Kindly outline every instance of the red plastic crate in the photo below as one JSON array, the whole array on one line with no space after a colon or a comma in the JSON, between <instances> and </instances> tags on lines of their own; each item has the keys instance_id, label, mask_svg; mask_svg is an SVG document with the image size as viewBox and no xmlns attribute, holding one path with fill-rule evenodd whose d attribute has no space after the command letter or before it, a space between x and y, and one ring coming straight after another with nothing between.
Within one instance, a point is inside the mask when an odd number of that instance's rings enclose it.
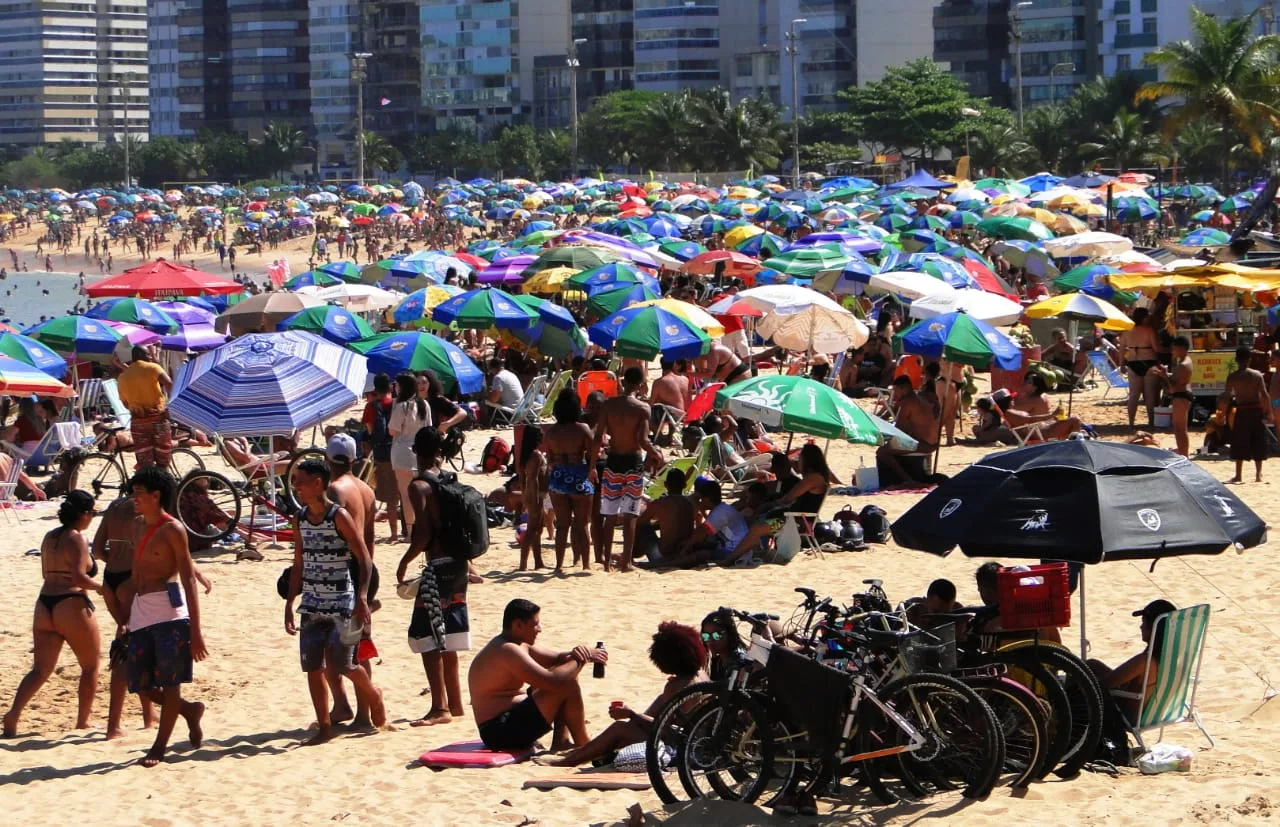
<instances>
[{"instance_id":1,"label":"red plastic crate","mask_svg":"<svg viewBox=\"0 0 1280 827\"><path fill-rule=\"evenodd\" d=\"M1064 627L1070 625L1070 593L1067 563L1053 563L1027 567L1025 571L1003 568L999 571L997 584L1001 626L1006 630L1026 630L1050 627Z\"/></svg>"}]
</instances>

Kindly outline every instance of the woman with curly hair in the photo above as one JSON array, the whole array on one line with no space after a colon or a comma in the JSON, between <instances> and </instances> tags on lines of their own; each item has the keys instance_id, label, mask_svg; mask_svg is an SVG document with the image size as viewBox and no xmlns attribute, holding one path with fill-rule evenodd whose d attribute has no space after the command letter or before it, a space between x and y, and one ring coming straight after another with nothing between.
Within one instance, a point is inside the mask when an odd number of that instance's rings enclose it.
<instances>
[{"instance_id":1,"label":"woman with curly hair","mask_svg":"<svg viewBox=\"0 0 1280 827\"><path fill-rule=\"evenodd\" d=\"M662 691L643 712L637 712L624 704L610 707L609 714L615 721L586 744L570 751L551 764L558 766L574 766L604 758L611 761L613 754L624 747L645 742L653 722L653 718L671 697L691 684L708 679L703 667L708 657L697 629L672 621L662 622L653 637L649 653L650 660L668 679Z\"/></svg>"}]
</instances>

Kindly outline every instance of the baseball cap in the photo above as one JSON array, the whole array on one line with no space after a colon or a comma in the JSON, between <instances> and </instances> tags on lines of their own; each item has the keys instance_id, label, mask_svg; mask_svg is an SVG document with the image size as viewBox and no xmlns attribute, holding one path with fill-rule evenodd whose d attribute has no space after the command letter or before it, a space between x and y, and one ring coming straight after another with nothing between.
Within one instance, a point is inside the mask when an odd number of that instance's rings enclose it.
<instances>
[{"instance_id":1,"label":"baseball cap","mask_svg":"<svg viewBox=\"0 0 1280 827\"><path fill-rule=\"evenodd\" d=\"M357 456L356 444L353 438L345 433L338 433L329 438L326 448L326 458L331 461L343 460L354 461Z\"/></svg>"},{"instance_id":2,"label":"baseball cap","mask_svg":"<svg viewBox=\"0 0 1280 827\"><path fill-rule=\"evenodd\" d=\"M1140 616L1148 620L1153 620L1160 616L1171 612L1176 611L1176 607L1170 601L1163 599L1156 599L1149 603L1142 609L1132 612L1132 616L1136 617Z\"/></svg>"}]
</instances>

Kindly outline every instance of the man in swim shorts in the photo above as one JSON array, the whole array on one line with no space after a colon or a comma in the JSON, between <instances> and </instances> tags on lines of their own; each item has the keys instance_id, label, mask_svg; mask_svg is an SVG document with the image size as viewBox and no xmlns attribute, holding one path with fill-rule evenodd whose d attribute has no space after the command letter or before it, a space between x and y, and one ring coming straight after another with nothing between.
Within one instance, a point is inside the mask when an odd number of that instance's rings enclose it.
<instances>
[{"instance_id":1,"label":"man in swim shorts","mask_svg":"<svg viewBox=\"0 0 1280 827\"><path fill-rule=\"evenodd\" d=\"M532 747L539 738L554 730L551 750L559 751L584 745L588 740L579 674L588 663L607 663L608 657L606 650L580 646L558 653L535 645L541 631L539 606L525 599L514 599L505 607L501 634L492 639L473 659L469 672L469 691L480 738L489 750L520 751Z\"/></svg>"},{"instance_id":2,"label":"man in swim shorts","mask_svg":"<svg viewBox=\"0 0 1280 827\"><path fill-rule=\"evenodd\" d=\"M644 507L645 471L645 457L654 460L655 467L662 464L662 456L649 438L650 407L635 396L643 384L644 376L642 369L632 367L623 372L622 395L606 401L601 408L595 431L592 456L597 458L606 436L610 439L603 470L599 473L600 514L605 518L599 550L603 557L600 561L606 571L611 570L613 535L618 522L622 522L624 550L633 548L636 517ZM621 570L630 570L630 560L624 560Z\"/></svg>"},{"instance_id":3,"label":"man in swim shorts","mask_svg":"<svg viewBox=\"0 0 1280 827\"><path fill-rule=\"evenodd\" d=\"M1273 410L1263 374L1249 367L1252 352L1251 348L1241 347L1236 350L1237 370L1228 376L1225 385L1225 393L1233 397L1235 401L1235 413L1232 427L1230 452L1236 466L1236 475L1228 482L1241 483L1244 461L1253 460L1256 472L1255 481L1262 482L1262 467L1268 453L1266 423L1273 420Z\"/></svg>"}]
</instances>

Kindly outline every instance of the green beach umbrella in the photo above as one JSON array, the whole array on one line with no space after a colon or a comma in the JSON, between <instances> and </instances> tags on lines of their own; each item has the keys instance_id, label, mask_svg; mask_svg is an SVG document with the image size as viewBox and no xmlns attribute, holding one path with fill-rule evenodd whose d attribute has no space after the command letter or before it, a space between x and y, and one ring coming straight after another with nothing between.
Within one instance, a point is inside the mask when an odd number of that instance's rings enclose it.
<instances>
[{"instance_id":1,"label":"green beach umbrella","mask_svg":"<svg viewBox=\"0 0 1280 827\"><path fill-rule=\"evenodd\" d=\"M526 277L542 270L552 267L563 266L585 271L622 259L620 255L604 248L591 246L563 246L540 252L537 257L523 272Z\"/></svg>"},{"instance_id":2,"label":"green beach umbrella","mask_svg":"<svg viewBox=\"0 0 1280 827\"><path fill-rule=\"evenodd\" d=\"M161 308L146 300L133 298L116 298L103 301L96 305L85 314L89 318L129 323L146 328L155 332L168 334L176 333L179 327L177 321Z\"/></svg>"},{"instance_id":3,"label":"green beach umbrella","mask_svg":"<svg viewBox=\"0 0 1280 827\"><path fill-rule=\"evenodd\" d=\"M360 283L362 269L350 261L336 261L319 266L314 269L329 276L338 278L347 283Z\"/></svg>"},{"instance_id":4,"label":"green beach umbrella","mask_svg":"<svg viewBox=\"0 0 1280 827\"><path fill-rule=\"evenodd\" d=\"M1029 218L1019 217L992 217L982 220L977 226L978 230L988 235L1008 239L1032 241L1043 241L1055 238L1054 233L1042 224Z\"/></svg>"},{"instance_id":5,"label":"green beach umbrella","mask_svg":"<svg viewBox=\"0 0 1280 827\"><path fill-rule=\"evenodd\" d=\"M322 305L303 309L277 324L277 330L300 330L313 333L340 344L373 336L375 332L365 320L341 307L333 305Z\"/></svg>"},{"instance_id":6,"label":"green beach umbrella","mask_svg":"<svg viewBox=\"0 0 1280 827\"><path fill-rule=\"evenodd\" d=\"M788 275L794 278L811 279L823 271L842 270L850 260L849 256L840 251L837 245L822 245L820 246L797 249L774 256L761 263L763 267Z\"/></svg>"},{"instance_id":7,"label":"green beach umbrella","mask_svg":"<svg viewBox=\"0 0 1280 827\"><path fill-rule=\"evenodd\" d=\"M706 332L679 316L655 305L625 308L593 325L588 332L590 340L597 345L611 350L621 357L651 360L660 356L667 360L694 359L706 354L712 341Z\"/></svg>"},{"instance_id":8,"label":"green beach umbrella","mask_svg":"<svg viewBox=\"0 0 1280 827\"><path fill-rule=\"evenodd\" d=\"M431 333L420 331L382 333L347 345L351 349L368 357L368 369L375 374L381 372L394 376L406 371L413 372L429 369L435 371L448 391L457 386L462 394L475 393L484 387L484 374L459 347Z\"/></svg>"},{"instance_id":9,"label":"green beach umbrella","mask_svg":"<svg viewBox=\"0 0 1280 827\"><path fill-rule=\"evenodd\" d=\"M598 292L588 300L587 308L588 312L602 318L616 313L629 305L661 298L659 292L645 284L630 284L619 286L615 288Z\"/></svg>"},{"instance_id":10,"label":"green beach umbrella","mask_svg":"<svg viewBox=\"0 0 1280 827\"><path fill-rule=\"evenodd\" d=\"M886 441L886 430L896 431L893 426L874 417L842 393L822 383L804 376L763 375L735 383L718 391L715 400L715 407L736 416L752 419L767 427L878 447ZM902 433L905 444L915 442Z\"/></svg>"},{"instance_id":11,"label":"green beach umbrella","mask_svg":"<svg viewBox=\"0 0 1280 827\"><path fill-rule=\"evenodd\" d=\"M518 238L518 240L522 245L541 246L547 242L563 234L564 230L554 229L549 229L545 230L536 230Z\"/></svg>"},{"instance_id":12,"label":"green beach umbrella","mask_svg":"<svg viewBox=\"0 0 1280 827\"><path fill-rule=\"evenodd\" d=\"M463 293L437 305L431 312L432 321L442 324L455 324L462 329L526 329L534 326L539 320L539 314L518 302L514 296L495 288L482 288Z\"/></svg>"}]
</instances>

